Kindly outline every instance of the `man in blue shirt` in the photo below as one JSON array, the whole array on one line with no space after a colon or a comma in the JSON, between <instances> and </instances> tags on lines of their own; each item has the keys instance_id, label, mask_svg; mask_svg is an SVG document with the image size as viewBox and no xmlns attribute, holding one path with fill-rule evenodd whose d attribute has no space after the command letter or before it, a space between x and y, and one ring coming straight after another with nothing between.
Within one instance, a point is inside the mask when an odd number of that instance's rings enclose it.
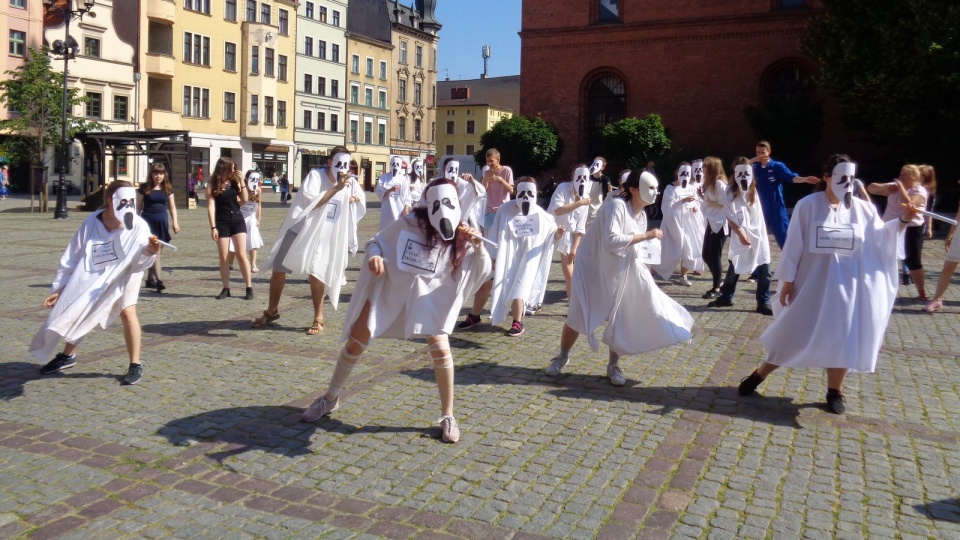
<instances>
[{"instance_id":1,"label":"man in blue shirt","mask_svg":"<svg viewBox=\"0 0 960 540\"><path fill-rule=\"evenodd\" d=\"M755 182L765 220L767 230L774 235L778 245L782 249L785 241L789 222L784 198L782 185L787 182L817 184L820 178L813 176L801 177L792 172L786 165L770 158L771 148L769 141L759 141L756 146L756 157L750 161L753 165Z\"/></svg>"}]
</instances>

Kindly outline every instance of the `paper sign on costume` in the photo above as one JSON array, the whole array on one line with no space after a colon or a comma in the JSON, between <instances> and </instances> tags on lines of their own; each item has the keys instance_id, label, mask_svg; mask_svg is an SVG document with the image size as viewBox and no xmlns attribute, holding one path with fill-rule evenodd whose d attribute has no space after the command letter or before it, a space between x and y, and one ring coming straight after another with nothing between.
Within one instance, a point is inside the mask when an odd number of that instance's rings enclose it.
<instances>
[{"instance_id":1,"label":"paper sign on costume","mask_svg":"<svg viewBox=\"0 0 960 540\"><path fill-rule=\"evenodd\" d=\"M328 201L327 206L326 220L330 222L335 222L339 216L340 208L340 202L332 199Z\"/></svg>"},{"instance_id":2,"label":"paper sign on costume","mask_svg":"<svg viewBox=\"0 0 960 540\"><path fill-rule=\"evenodd\" d=\"M855 253L859 246L858 237L862 238L862 234L858 234L857 227L852 224L820 223L813 223L811 227L811 240L809 249L810 253L818 253L842 255L850 255Z\"/></svg>"},{"instance_id":3,"label":"paper sign on costume","mask_svg":"<svg viewBox=\"0 0 960 540\"><path fill-rule=\"evenodd\" d=\"M661 263L661 241L656 238L638 243L639 258L644 264L653 265L657 265Z\"/></svg>"},{"instance_id":4,"label":"paper sign on costume","mask_svg":"<svg viewBox=\"0 0 960 540\"><path fill-rule=\"evenodd\" d=\"M111 241L100 243L93 243L90 248L92 271L99 271L118 262L120 258L115 241Z\"/></svg>"},{"instance_id":5,"label":"paper sign on costume","mask_svg":"<svg viewBox=\"0 0 960 540\"><path fill-rule=\"evenodd\" d=\"M675 193L678 199L684 199L689 197L693 197L695 193L694 189L691 187L682 188L684 187L675 187Z\"/></svg>"},{"instance_id":6,"label":"paper sign on costume","mask_svg":"<svg viewBox=\"0 0 960 540\"><path fill-rule=\"evenodd\" d=\"M540 231L539 215L533 214L535 215L525 216L519 215L513 218L510 222L510 226L515 236L520 237L538 236Z\"/></svg>"},{"instance_id":7,"label":"paper sign on costume","mask_svg":"<svg viewBox=\"0 0 960 540\"><path fill-rule=\"evenodd\" d=\"M422 237L404 231L400 233L397 246L398 252L397 260L399 269L416 274L432 274L436 272L442 250L436 245L432 246L424 244Z\"/></svg>"}]
</instances>

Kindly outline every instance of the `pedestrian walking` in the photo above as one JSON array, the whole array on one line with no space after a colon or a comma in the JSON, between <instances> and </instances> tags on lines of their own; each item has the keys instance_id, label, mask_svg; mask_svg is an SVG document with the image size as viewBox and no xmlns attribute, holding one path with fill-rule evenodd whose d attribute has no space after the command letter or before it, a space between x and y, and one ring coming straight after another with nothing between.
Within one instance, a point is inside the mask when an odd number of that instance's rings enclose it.
<instances>
[{"instance_id":1,"label":"pedestrian walking","mask_svg":"<svg viewBox=\"0 0 960 540\"><path fill-rule=\"evenodd\" d=\"M148 224L152 234L164 242L171 242L168 221L168 211L172 222L174 234L178 234L180 230L175 199L169 173L163 163L156 162L151 165L148 179L140 187L138 194L138 208L140 208L140 215ZM154 288L158 294L167 288L161 278L161 260L159 252L155 258L155 262L147 272L146 287Z\"/></svg>"},{"instance_id":2,"label":"pedestrian walking","mask_svg":"<svg viewBox=\"0 0 960 540\"><path fill-rule=\"evenodd\" d=\"M208 206L208 216L211 228L211 237L217 243L220 277L223 290L215 297L221 300L230 297L229 270L229 244L232 243L246 288L244 300L252 300L254 296L251 279L250 265L247 256L247 232L240 206L245 205L249 199L249 189L236 170L234 162L229 157L222 157L217 161L214 171L209 180L206 195Z\"/></svg>"}]
</instances>

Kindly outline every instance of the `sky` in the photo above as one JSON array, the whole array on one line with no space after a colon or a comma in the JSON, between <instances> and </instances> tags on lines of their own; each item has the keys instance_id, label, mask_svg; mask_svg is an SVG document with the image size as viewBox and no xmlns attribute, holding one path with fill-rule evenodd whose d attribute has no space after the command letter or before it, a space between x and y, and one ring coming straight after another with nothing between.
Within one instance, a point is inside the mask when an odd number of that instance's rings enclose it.
<instances>
[{"instance_id":1,"label":"sky","mask_svg":"<svg viewBox=\"0 0 960 540\"><path fill-rule=\"evenodd\" d=\"M520 74L520 54L521 0L438 0L435 14L442 27L439 34L438 55L438 80L478 79L483 72L482 45L491 45L491 56L488 62L488 76L495 77Z\"/></svg>"}]
</instances>

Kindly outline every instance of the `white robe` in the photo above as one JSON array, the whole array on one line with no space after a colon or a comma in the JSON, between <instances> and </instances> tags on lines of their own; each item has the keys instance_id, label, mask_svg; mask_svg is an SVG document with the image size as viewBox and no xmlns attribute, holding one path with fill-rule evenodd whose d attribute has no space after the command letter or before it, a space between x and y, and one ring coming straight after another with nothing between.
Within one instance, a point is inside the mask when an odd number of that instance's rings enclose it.
<instances>
[{"instance_id":1,"label":"white robe","mask_svg":"<svg viewBox=\"0 0 960 540\"><path fill-rule=\"evenodd\" d=\"M358 251L359 244L358 229L359 221L365 216L366 210L366 199L364 191L357 180L352 177L349 187L344 190L348 192L348 199L351 197L357 197L359 201L349 204L347 209L350 220L353 225L348 232L347 246L350 254L355 255Z\"/></svg>"},{"instance_id":2,"label":"white robe","mask_svg":"<svg viewBox=\"0 0 960 540\"><path fill-rule=\"evenodd\" d=\"M247 239L246 243L248 251L262 248L264 244L257 222L257 209L260 203L250 200L240 208L241 214L243 216L247 232ZM235 252L233 242L228 242L229 252Z\"/></svg>"},{"instance_id":3,"label":"white robe","mask_svg":"<svg viewBox=\"0 0 960 540\"><path fill-rule=\"evenodd\" d=\"M727 221L727 217L726 204L729 199L727 192L728 187L726 183L717 181L712 189L703 188L703 200L700 208L704 219L711 232L716 233L720 232L729 233L729 225Z\"/></svg>"},{"instance_id":4,"label":"white robe","mask_svg":"<svg viewBox=\"0 0 960 540\"><path fill-rule=\"evenodd\" d=\"M490 275L491 261L485 249L469 243L459 271L452 275L448 249L430 249L414 213L402 217L367 243L365 260L345 317L341 341L347 340L365 304L370 303L369 317L366 323L371 332L371 338L408 339L451 334L464 300L472 297ZM382 256L385 267L385 273L377 278L369 269L366 261L378 253Z\"/></svg>"},{"instance_id":5,"label":"white robe","mask_svg":"<svg viewBox=\"0 0 960 540\"><path fill-rule=\"evenodd\" d=\"M586 222L590 206L581 206L568 213L561 216L556 215L557 208L571 204L576 201L576 193L573 181L562 182L555 190L547 210L555 216L557 225L565 228L564 234L556 243L556 250L562 254L567 255L571 253L575 234L585 234ZM585 187L585 192L589 194L590 182Z\"/></svg>"},{"instance_id":6,"label":"white robe","mask_svg":"<svg viewBox=\"0 0 960 540\"><path fill-rule=\"evenodd\" d=\"M462 221L475 228L480 229L482 222L482 212L484 208L486 192L481 181L469 181L459 176L456 180L456 185L461 211ZM426 207L426 198L422 198L413 206L418 207Z\"/></svg>"},{"instance_id":7,"label":"white robe","mask_svg":"<svg viewBox=\"0 0 960 540\"><path fill-rule=\"evenodd\" d=\"M608 322L601 340L613 351L621 355L634 355L687 341L691 338L693 319L685 309L662 292L656 285L646 265L641 262L639 244L630 244L634 235L646 232L646 214L635 217L628 203L619 198L601 206L594 222L582 240L573 273L570 303L566 323L577 332L588 336L591 348L596 352L600 349L595 333L604 321Z\"/></svg>"},{"instance_id":8,"label":"white robe","mask_svg":"<svg viewBox=\"0 0 960 540\"><path fill-rule=\"evenodd\" d=\"M670 278L678 264L690 270L701 271L704 266L701 256L703 239L703 229L698 225L698 220L702 222L702 217L698 211L694 212L696 201L689 203L683 202L684 197L695 196L695 190L691 187L684 189L672 184L664 189L661 205L663 217L660 227L664 235L661 244L661 263L653 267L657 274L666 279Z\"/></svg>"},{"instance_id":9,"label":"white robe","mask_svg":"<svg viewBox=\"0 0 960 540\"><path fill-rule=\"evenodd\" d=\"M777 297L773 303L774 320L759 338L767 351L766 362L783 367L846 368L854 371L873 372L898 290L898 267L896 255L900 225L898 220L884 223L871 203L854 198L849 211L841 204L835 211L830 208L826 193L811 194L798 202L794 209L776 273L779 282L794 282L794 299L788 307L782 307ZM817 227L821 225L852 225L855 231L852 251L836 250L844 255L810 252L816 241Z\"/></svg>"},{"instance_id":10,"label":"white robe","mask_svg":"<svg viewBox=\"0 0 960 540\"><path fill-rule=\"evenodd\" d=\"M756 202L750 204L743 193L739 196L734 196L732 192L728 192L730 196L726 209L728 217L738 223L750 241L750 246L744 245L740 240L738 235L731 233L731 237L728 254L729 261L734 265L734 269L737 274L748 274L762 264L769 264L771 260L770 246L764 218L758 196Z\"/></svg>"},{"instance_id":11,"label":"white robe","mask_svg":"<svg viewBox=\"0 0 960 540\"><path fill-rule=\"evenodd\" d=\"M494 275L491 299L491 323L498 326L511 315L512 300L522 299L527 307L542 304L552 260L552 250L557 226L553 217L532 201L528 216L522 216L517 199L503 204L498 210L490 231L486 231L485 236L499 245L492 255L494 259Z\"/></svg>"},{"instance_id":12,"label":"white robe","mask_svg":"<svg viewBox=\"0 0 960 540\"><path fill-rule=\"evenodd\" d=\"M143 271L153 265L156 256L146 251L151 234L149 226L141 217L135 215L133 230L122 228L109 232L98 218L104 210L99 210L84 219L63 254L51 287L51 294L59 292L59 297L48 317L30 344L29 353L41 361L48 361L62 338L69 343L77 343L99 324L103 329L112 324L123 309L136 303Z\"/></svg>"},{"instance_id":13,"label":"white robe","mask_svg":"<svg viewBox=\"0 0 960 540\"><path fill-rule=\"evenodd\" d=\"M395 176L390 173L384 173L379 177L374 191L381 202L381 211L378 231L382 231L401 216L405 207L412 207L409 179L406 175L402 174ZM387 191L394 186L399 186L398 190L386 195Z\"/></svg>"}]
</instances>

